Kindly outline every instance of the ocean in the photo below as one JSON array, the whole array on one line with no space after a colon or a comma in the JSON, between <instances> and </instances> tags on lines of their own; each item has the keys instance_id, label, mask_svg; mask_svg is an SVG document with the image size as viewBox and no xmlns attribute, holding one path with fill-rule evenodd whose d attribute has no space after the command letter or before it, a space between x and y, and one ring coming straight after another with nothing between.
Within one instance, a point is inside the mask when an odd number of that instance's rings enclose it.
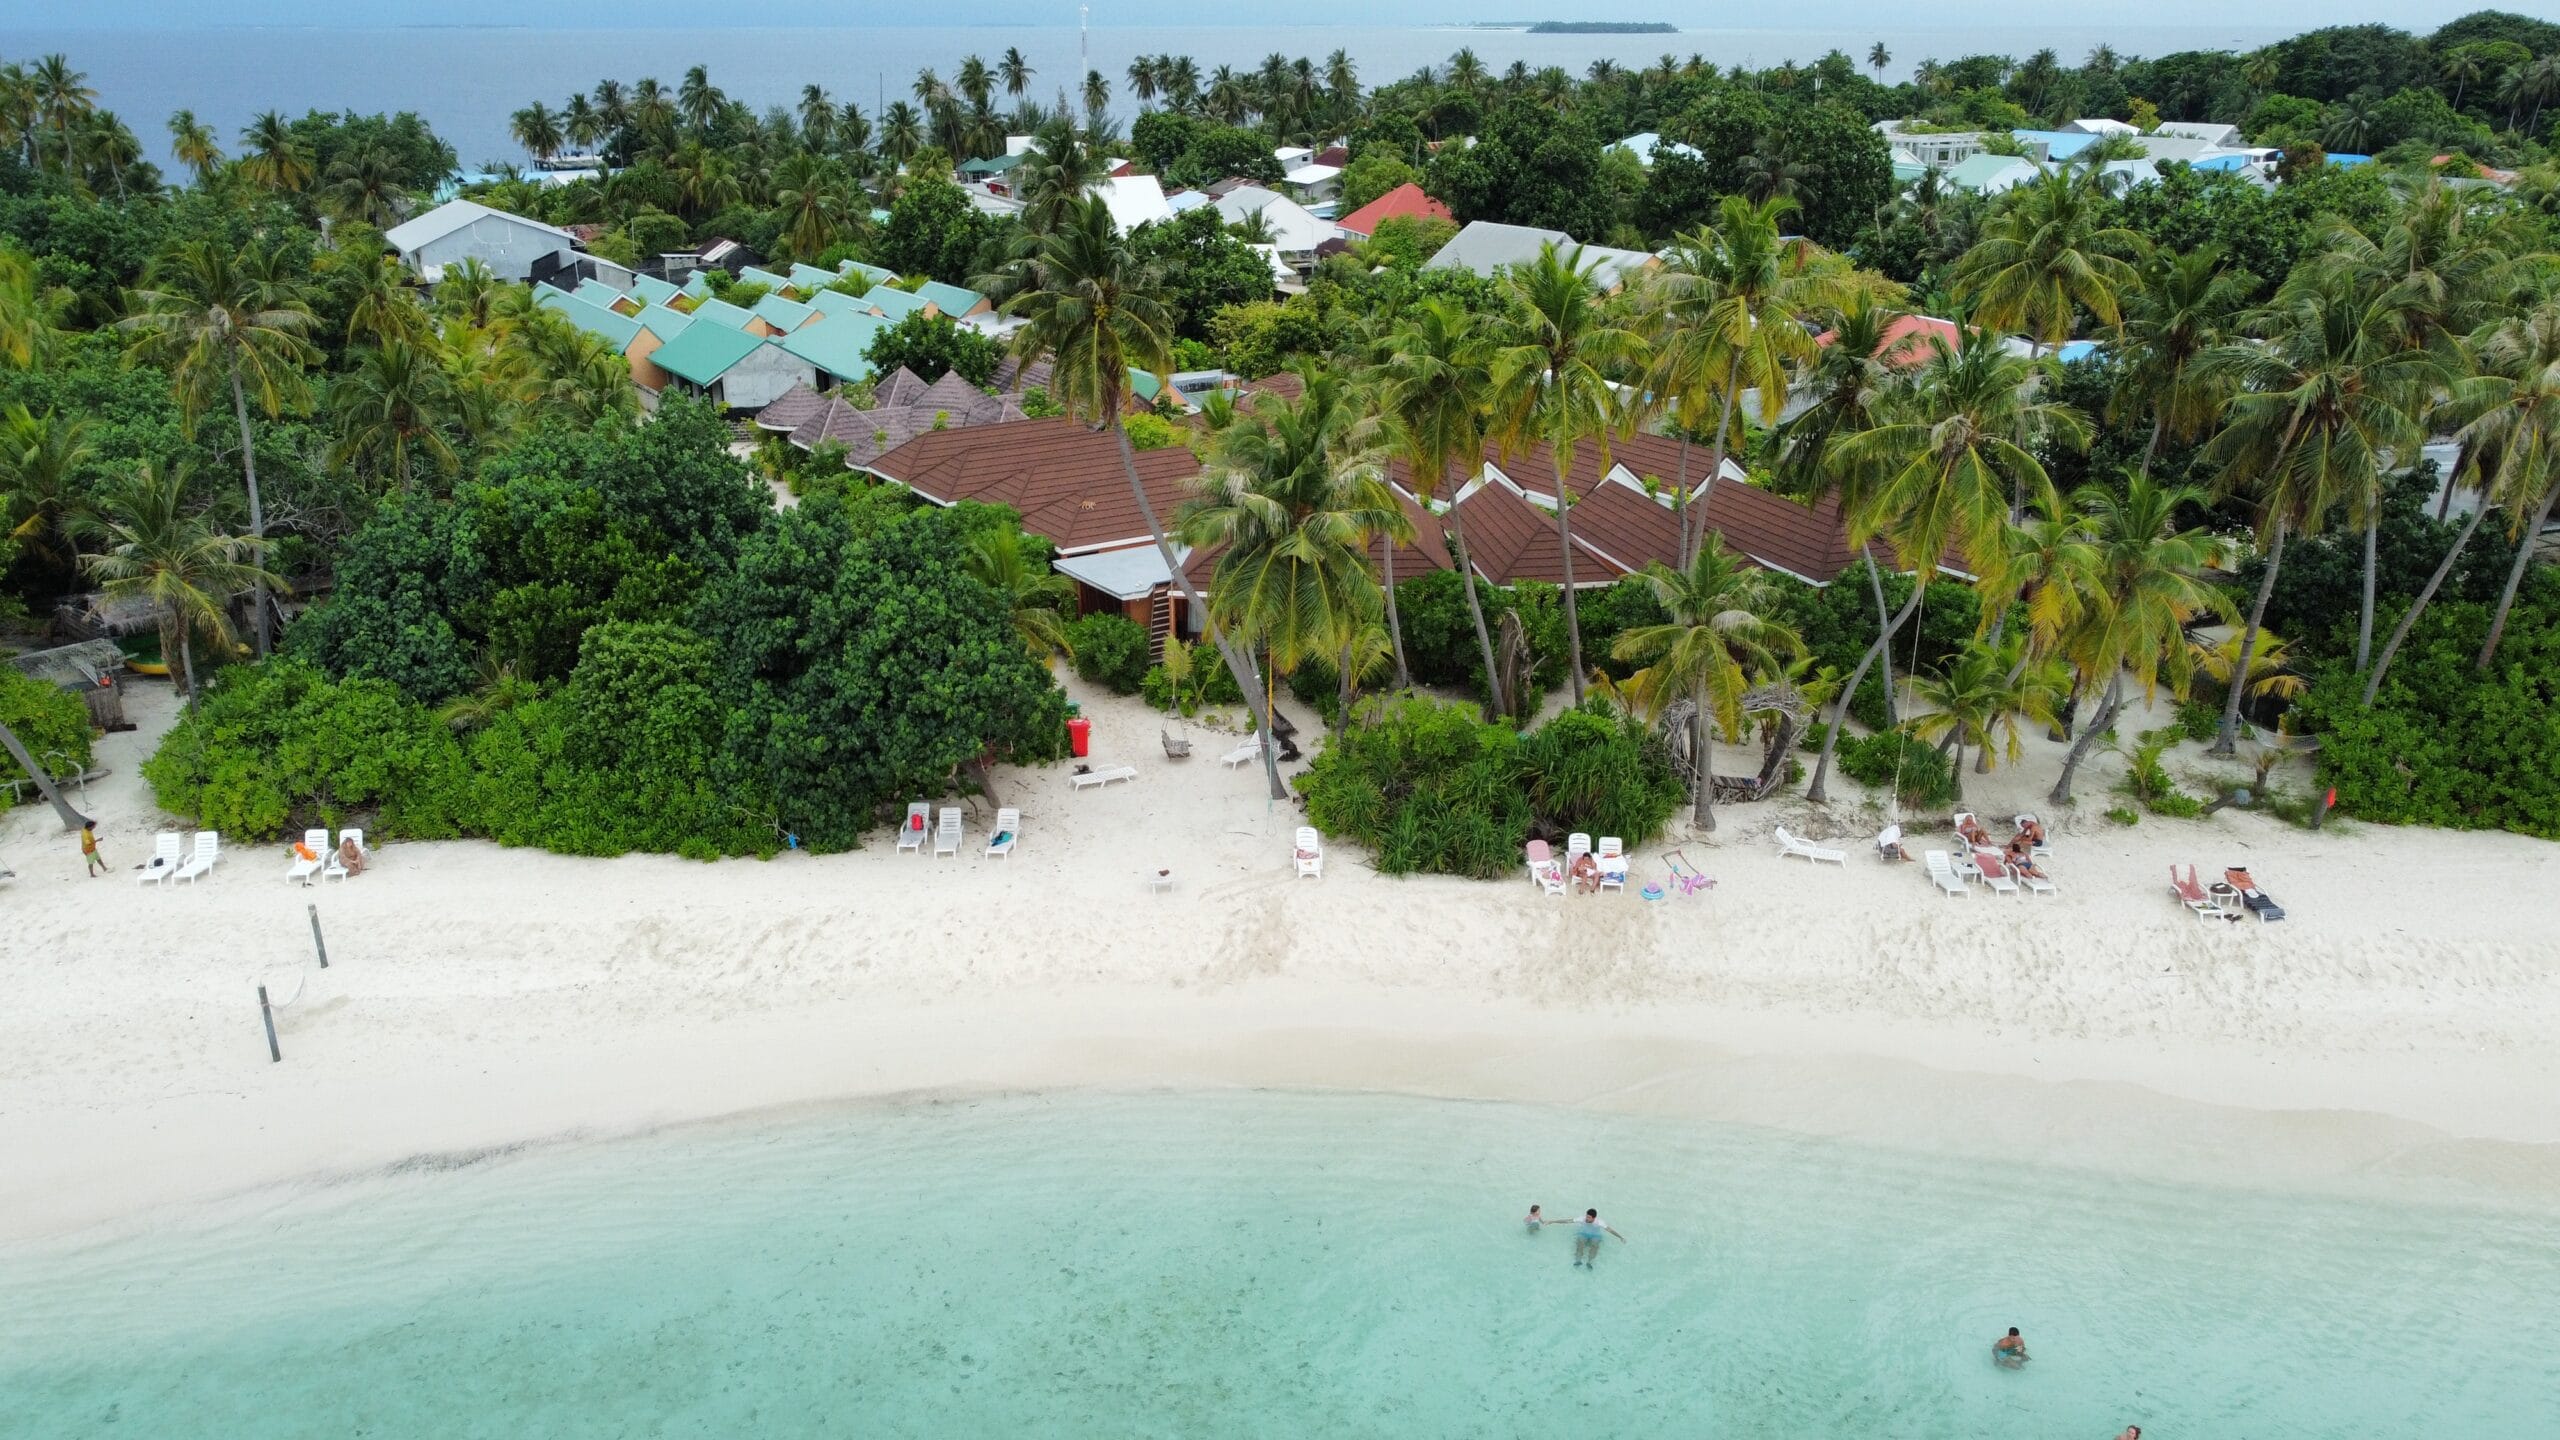
<instances>
[{"instance_id":1,"label":"ocean","mask_svg":"<svg viewBox=\"0 0 2560 1440\"><path fill-rule=\"evenodd\" d=\"M62 51L166 166L164 119L178 109L192 109L229 142L261 110L417 111L454 145L465 168L526 158L507 132L510 114L537 98L553 105L605 78L657 77L671 87L697 62L731 96L757 106L794 103L812 81L874 113L881 98L904 98L919 68L933 67L947 78L965 54L993 60L1009 46L1019 47L1036 69L1033 94L1047 99L1080 81L1079 36L1073 27L762 29L217 28L198 30L59 30L0 25L0 57L20 59ZM1496 73L1516 59L1581 72L1596 58L1648 65L1662 54L1701 54L1721 65L1812 61L1836 47L1863 64L1869 46L1881 39L1894 57L1888 76L1903 76L1922 58L1993 52L2021 56L2047 45L2073 64L2101 42L2126 55L2259 45L2294 32L2298 25L2179 26L2081 23L1928 28L1887 21L1853 30L1693 29L1674 35L1530 35L1522 31L1266 26L1095 29L1089 34L1090 63L1112 81L1116 113L1124 122L1138 110L1124 73L1137 54L1189 54L1205 73L1222 63L1248 70L1271 52L1315 58L1343 48L1369 85L1407 75L1468 46Z\"/></svg>"},{"instance_id":2,"label":"ocean","mask_svg":"<svg viewBox=\"0 0 2560 1440\"><path fill-rule=\"evenodd\" d=\"M101 1235L0 1250L0 1435L298 1437L622 1436L1505 1437L1718 1440L1769 1437L2091 1437L2376 1437L2542 1440L2560 1432L2560 1218L2541 1212L2227 1189L1948 1159L1736 1126L1533 1107L1364 1096L1221 1092L1047 1095L819 1108L611 1140L421 1159L380 1174L285 1186ZM1557 1217L1595 1206L1617 1231L1592 1269L1573 1265L1571 1232L1521 1225L1531 1202ZM2019 1371L1995 1366L1990 1344L2017 1325L2033 1358Z\"/></svg>"}]
</instances>

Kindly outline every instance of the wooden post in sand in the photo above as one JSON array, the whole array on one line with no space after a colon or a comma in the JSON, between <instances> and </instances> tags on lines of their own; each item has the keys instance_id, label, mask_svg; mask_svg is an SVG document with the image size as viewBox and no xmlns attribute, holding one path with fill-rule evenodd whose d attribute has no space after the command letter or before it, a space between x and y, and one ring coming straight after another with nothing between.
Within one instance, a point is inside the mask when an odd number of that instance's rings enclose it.
<instances>
[{"instance_id":1,"label":"wooden post in sand","mask_svg":"<svg viewBox=\"0 0 2560 1440\"><path fill-rule=\"evenodd\" d=\"M256 987L272 1063L280 1063L281 1056L266 987L262 985Z\"/></svg>"},{"instance_id":2,"label":"wooden post in sand","mask_svg":"<svg viewBox=\"0 0 2560 1440\"><path fill-rule=\"evenodd\" d=\"M316 911L316 904L307 904L306 908L318 957L319 968L328 968L329 964L321 928Z\"/></svg>"}]
</instances>

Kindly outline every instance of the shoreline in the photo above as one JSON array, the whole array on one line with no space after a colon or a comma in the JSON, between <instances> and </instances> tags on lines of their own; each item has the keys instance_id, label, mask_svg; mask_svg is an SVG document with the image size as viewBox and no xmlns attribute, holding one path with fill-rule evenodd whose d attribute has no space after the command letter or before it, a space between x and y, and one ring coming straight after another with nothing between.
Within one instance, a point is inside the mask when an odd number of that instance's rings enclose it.
<instances>
[{"instance_id":1,"label":"shoreline","mask_svg":"<svg viewBox=\"0 0 2560 1440\"><path fill-rule=\"evenodd\" d=\"M996 802L1024 809L1020 851L984 860L982 801L957 861L869 850L702 864L661 855L582 860L469 841L388 844L364 878L310 890L286 884L278 848L240 844L197 886L137 887L128 874L163 824L137 772L176 707L157 685L127 695L141 730L106 737L89 796L114 875L93 881L41 806L0 814L12 942L1 959L0 1242L120 1225L277 1184L564 1136L597 1137L789 1106L1003 1090L1222 1087L1381 1092L1653 1113L2170 1180L2560 1204L2560 914L2547 904L2560 848L2522 837L2341 826L2311 834L2250 814L2122 828L2094 814L2111 777L2099 761L2077 814L2055 814L2057 898L1940 900L1912 866L1869 858L1874 814L1780 802L1725 810L1723 829L1641 848L1642 878L1675 846L1721 882L1703 897L1546 897L1525 883L1379 877L1347 846L1309 883L1286 863L1297 812L1262 800L1259 776L1159 756L1154 711L1069 683L1097 725L1096 762L1137 764L1135 782L1077 794L1056 771L998 771ZM2281 925L2199 923L2176 906L2160 872L2169 862L2248 863L2293 915ZM2040 742L2027 762L1968 780L1983 815L2034 809L2060 749ZM1853 851L1846 867L1779 860L1766 834L1779 823ZM279 1020L285 1064L269 1064L253 996L304 994ZM323 916L333 968L313 970L306 905ZM1171 865L1175 889L1153 895L1142 877Z\"/></svg>"}]
</instances>

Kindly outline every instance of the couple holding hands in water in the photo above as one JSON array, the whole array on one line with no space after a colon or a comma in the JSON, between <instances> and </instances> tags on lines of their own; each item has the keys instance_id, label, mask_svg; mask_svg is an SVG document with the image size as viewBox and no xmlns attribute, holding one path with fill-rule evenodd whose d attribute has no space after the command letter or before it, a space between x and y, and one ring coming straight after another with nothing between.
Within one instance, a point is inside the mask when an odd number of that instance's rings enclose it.
<instances>
[{"instance_id":1,"label":"couple holding hands in water","mask_svg":"<svg viewBox=\"0 0 2560 1440\"><path fill-rule=\"evenodd\" d=\"M1573 1265L1578 1268L1596 1269L1596 1259L1605 1238L1615 1238L1625 1244L1625 1237L1617 1232L1600 1217L1595 1209L1587 1209L1583 1217L1573 1221L1556 1221L1543 1216L1541 1206L1532 1204L1524 1220L1525 1232L1533 1238L1549 1225L1570 1225L1574 1233Z\"/></svg>"}]
</instances>

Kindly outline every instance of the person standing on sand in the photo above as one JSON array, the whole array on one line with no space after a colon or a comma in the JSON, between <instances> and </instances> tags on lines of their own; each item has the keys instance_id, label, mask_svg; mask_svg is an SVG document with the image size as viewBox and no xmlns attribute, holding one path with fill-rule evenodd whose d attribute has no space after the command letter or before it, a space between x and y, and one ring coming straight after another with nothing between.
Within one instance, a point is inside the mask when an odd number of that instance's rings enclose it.
<instances>
[{"instance_id":1,"label":"person standing on sand","mask_svg":"<svg viewBox=\"0 0 2560 1440\"><path fill-rule=\"evenodd\" d=\"M108 866L100 853L93 823L84 823L80 832L81 849L87 866L87 873L90 879L107 872Z\"/></svg>"},{"instance_id":2,"label":"person standing on sand","mask_svg":"<svg viewBox=\"0 0 2560 1440\"><path fill-rule=\"evenodd\" d=\"M2028 1361L2029 1357L2019 1329L2013 1326L2009 1328L2006 1335L1994 1343L1995 1362L2005 1368L2020 1369Z\"/></svg>"},{"instance_id":3,"label":"person standing on sand","mask_svg":"<svg viewBox=\"0 0 2560 1440\"><path fill-rule=\"evenodd\" d=\"M1617 1232L1600 1217L1595 1209L1587 1209L1584 1217L1575 1225L1574 1265L1579 1268L1596 1269L1596 1260L1604 1237L1613 1237L1625 1244L1625 1237Z\"/></svg>"}]
</instances>

